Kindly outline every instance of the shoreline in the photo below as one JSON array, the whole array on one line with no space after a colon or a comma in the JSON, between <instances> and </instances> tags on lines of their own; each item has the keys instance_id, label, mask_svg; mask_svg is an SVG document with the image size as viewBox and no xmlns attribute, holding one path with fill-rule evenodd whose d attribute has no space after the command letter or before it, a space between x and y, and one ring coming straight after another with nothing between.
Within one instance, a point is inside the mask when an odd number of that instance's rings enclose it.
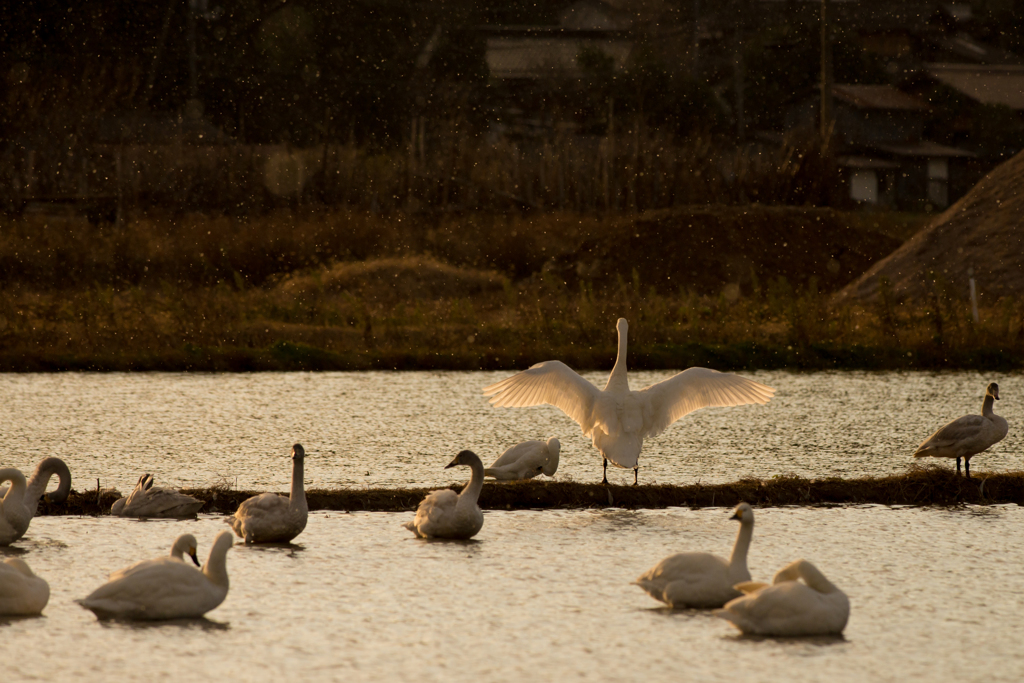
<instances>
[{"instance_id":1,"label":"shoreline","mask_svg":"<svg viewBox=\"0 0 1024 683\"><path fill-rule=\"evenodd\" d=\"M478 501L484 510L590 509L612 508L639 509L732 507L744 501L756 507L857 505L866 504L925 506L953 506L967 504L1024 504L1024 471L999 473L979 472L970 480L959 477L953 469L933 465L886 477L807 479L799 477L776 477L768 480L746 479L724 484L662 485L609 485L537 480L509 483L486 482ZM327 510L349 512L413 512L427 493L441 487L399 489L309 489L306 493L310 511ZM50 504L40 500L38 515L105 515L120 494L109 490L73 492L64 504ZM181 490L204 501L203 514L232 514L242 501L261 492L213 488Z\"/></svg>"}]
</instances>

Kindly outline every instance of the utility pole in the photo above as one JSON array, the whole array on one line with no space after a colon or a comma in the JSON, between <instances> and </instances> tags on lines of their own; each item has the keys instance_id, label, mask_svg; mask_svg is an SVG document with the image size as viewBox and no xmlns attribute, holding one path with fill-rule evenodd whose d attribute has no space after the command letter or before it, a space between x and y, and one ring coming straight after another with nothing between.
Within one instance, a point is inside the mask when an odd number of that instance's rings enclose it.
<instances>
[{"instance_id":1,"label":"utility pole","mask_svg":"<svg viewBox=\"0 0 1024 683\"><path fill-rule=\"evenodd\" d=\"M832 50L828 18L828 8L829 0L822 0L821 7L821 92L819 130L822 146L826 145L831 131L833 111L832 102Z\"/></svg>"}]
</instances>

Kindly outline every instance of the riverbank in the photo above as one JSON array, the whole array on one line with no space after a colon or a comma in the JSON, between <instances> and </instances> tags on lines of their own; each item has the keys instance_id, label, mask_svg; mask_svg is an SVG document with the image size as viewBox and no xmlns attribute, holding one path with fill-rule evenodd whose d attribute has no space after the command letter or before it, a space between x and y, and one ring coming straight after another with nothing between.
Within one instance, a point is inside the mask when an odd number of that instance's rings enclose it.
<instances>
[{"instance_id":1,"label":"riverbank","mask_svg":"<svg viewBox=\"0 0 1024 683\"><path fill-rule=\"evenodd\" d=\"M486 510L621 508L632 509L731 507L744 501L756 507L849 505L872 504L886 505L951 506L966 504L1024 504L1024 472L989 473L976 471L972 480L961 478L950 468L934 466L911 469L906 473L887 477L808 479L797 477L775 477L767 480L747 479L725 484L663 485L623 486L535 480L513 483L486 482L480 497L480 506ZM313 489L306 492L310 510L397 512L412 512L431 489ZM64 504L40 503L39 515L105 515L121 493L104 489L72 493ZM260 492L254 491L237 491L226 488L183 489L184 492L206 502L200 512L204 514L232 514L241 502Z\"/></svg>"}]
</instances>

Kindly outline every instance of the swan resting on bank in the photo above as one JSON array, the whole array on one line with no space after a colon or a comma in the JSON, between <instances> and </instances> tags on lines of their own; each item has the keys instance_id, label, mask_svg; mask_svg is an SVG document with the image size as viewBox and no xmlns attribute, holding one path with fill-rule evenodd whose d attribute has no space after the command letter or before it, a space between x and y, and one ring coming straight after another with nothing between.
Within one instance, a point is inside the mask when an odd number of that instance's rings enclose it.
<instances>
[{"instance_id":1,"label":"swan resting on bank","mask_svg":"<svg viewBox=\"0 0 1024 683\"><path fill-rule=\"evenodd\" d=\"M745 634L790 637L795 636L840 635L848 622L850 606L848 597L832 583L810 562L800 558L776 573L772 585L755 582L744 583L737 586L745 595L732 600L713 614L729 621Z\"/></svg>"},{"instance_id":2,"label":"swan resting on bank","mask_svg":"<svg viewBox=\"0 0 1024 683\"><path fill-rule=\"evenodd\" d=\"M228 594L229 582L226 566L226 554L233 544L233 537L230 531L222 531L215 539L206 564L201 571L180 560L167 556L140 563L111 575L111 580L91 593L87 598L77 602L92 611L101 619L159 620L189 618L198 618L221 604Z\"/></svg>"},{"instance_id":3,"label":"swan resting on bank","mask_svg":"<svg viewBox=\"0 0 1024 683\"><path fill-rule=\"evenodd\" d=\"M47 582L33 573L26 562L18 558L9 558L0 563L0 616L34 616L40 614L48 602L50 590Z\"/></svg>"},{"instance_id":4,"label":"swan resting on bank","mask_svg":"<svg viewBox=\"0 0 1024 683\"><path fill-rule=\"evenodd\" d=\"M560 442L557 438L552 437L546 441L534 440L525 441L509 448L488 468L484 469L484 474L497 480L521 480L533 478L542 473L550 477L556 473L559 464Z\"/></svg>"},{"instance_id":5,"label":"swan resting on bank","mask_svg":"<svg viewBox=\"0 0 1024 683\"><path fill-rule=\"evenodd\" d=\"M414 520L403 525L407 529L414 532L418 538L468 539L476 535L482 527L484 520L482 510L477 503L484 479L484 467L479 457L473 451L463 450L447 465L445 469L461 465L469 466L471 470L471 479L459 494L450 489L437 490L429 493L419 505Z\"/></svg>"},{"instance_id":6,"label":"swan resting on bank","mask_svg":"<svg viewBox=\"0 0 1024 683\"><path fill-rule=\"evenodd\" d=\"M127 497L120 498L112 505L111 515L124 517L147 518L194 518L205 502L172 489L153 487L154 479L152 474L143 474L133 490Z\"/></svg>"},{"instance_id":7,"label":"swan resting on bank","mask_svg":"<svg viewBox=\"0 0 1024 683\"><path fill-rule=\"evenodd\" d=\"M305 529L308 517L308 506L304 490L304 448L298 443L292 447L291 455L293 466L290 496L286 497L273 493L263 493L245 500L238 508L233 516L227 520L236 534L248 544L255 543L288 543Z\"/></svg>"},{"instance_id":8,"label":"swan resting on bank","mask_svg":"<svg viewBox=\"0 0 1024 683\"><path fill-rule=\"evenodd\" d=\"M914 457L943 457L956 459L957 471L959 476L961 458L964 459L966 478L970 479L969 465L971 457L984 451L1004 438L1008 432L1007 420L993 412L994 400L999 400L999 391L998 384L993 382L988 385L983 402L982 415L969 415L958 418L941 428L920 444L914 453Z\"/></svg>"},{"instance_id":9,"label":"swan resting on bank","mask_svg":"<svg viewBox=\"0 0 1024 683\"><path fill-rule=\"evenodd\" d=\"M636 483L638 479L638 459L644 439L655 437L680 418L700 408L737 406L754 403L764 404L774 396L774 389L763 384L735 375L704 368L691 368L639 391L629 389L627 370L628 323L623 317L617 321L618 349L615 363L604 389L600 390L560 361L545 361L515 375L484 388L483 392L495 407L526 407L547 404L557 407L579 424L584 435L590 437L603 458L604 475L603 483L607 483L607 463L634 470Z\"/></svg>"},{"instance_id":10,"label":"swan resting on bank","mask_svg":"<svg viewBox=\"0 0 1024 683\"><path fill-rule=\"evenodd\" d=\"M740 524L732 553L728 561L710 553L694 552L675 554L664 559L634 582L652 597L665 603L674 609L691 608L705 609L719 607L742 594L735 586L750 581L747 559L754 523L753 509L746 503L739 503L730 519L739 520Z\"/></svg>"}]
</instances>

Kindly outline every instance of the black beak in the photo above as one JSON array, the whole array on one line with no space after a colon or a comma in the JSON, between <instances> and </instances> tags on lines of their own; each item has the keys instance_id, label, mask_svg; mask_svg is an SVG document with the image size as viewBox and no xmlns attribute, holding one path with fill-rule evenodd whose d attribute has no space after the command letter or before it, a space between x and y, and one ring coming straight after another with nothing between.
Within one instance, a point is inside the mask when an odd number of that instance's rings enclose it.
<instances>
[{"instance_id":1,"label":"black beak","mask_svg":"<svg viewBox=\"0 0 1024 683\"><path fill-rule=\"evenodd\" d=\"M197 567L201 567L201 565L197 557L195 550L192 550L189 554L189 555L194 563Z\"/></svg>"}]
</instances>

